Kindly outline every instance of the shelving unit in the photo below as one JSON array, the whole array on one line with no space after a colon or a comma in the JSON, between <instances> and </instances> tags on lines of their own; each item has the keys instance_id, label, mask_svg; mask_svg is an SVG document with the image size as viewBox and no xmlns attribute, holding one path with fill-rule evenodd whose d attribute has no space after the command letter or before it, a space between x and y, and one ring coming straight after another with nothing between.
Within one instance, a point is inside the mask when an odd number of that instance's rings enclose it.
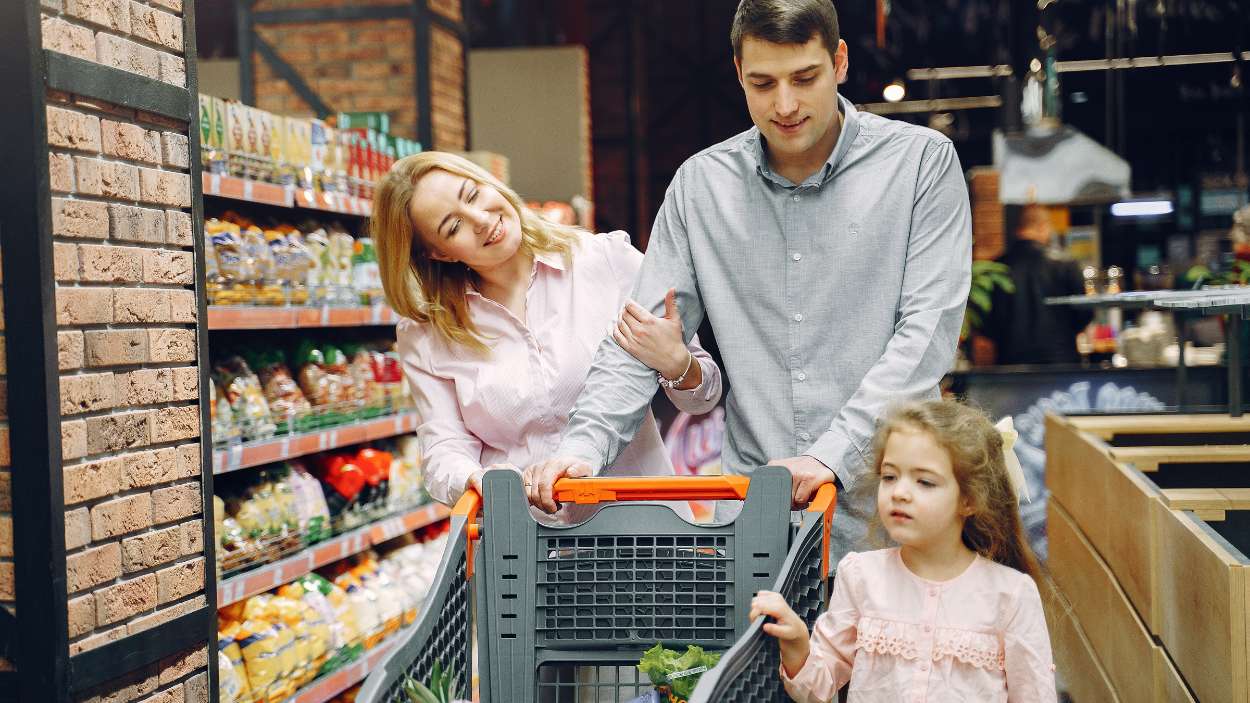
<instances>
[{"instance_id":1,"label":"shelving unit","mask_svg":"<svg viewBox=\"0 0 1250 703\"><path fill-rule=\"evenodd\" d=\"M217 606L221 608L288 583L321 567L362 552L372 546L438 522L450 516L449 508L441 504L430 504L372 523L306 548L299 553L243 573L221 580L217 588Z\"/></svg>"},{"instance_id":2,"label":"shelving unit","mask_svg":"<svg viewBox=\"0 0 1250 703\"><path fill-rule=\"evenodd\" d=\"M202 173L203 195L213 196L267 205L291 208L297 207L341 214L368 217L372 211L372 201L351 196L297 188L292 185L279 185L219 174Z\"/></svg>"},{"instance_id":3,"label":"shelving unit","mask_svg":"<svg viewBox=\"0 0 1250 703\"><path fill-rule=\"evenodd\" d=\"M209 306L207 322L209 330L290 329L306 329L336 327L375 326L388 326L397 324L400 318L389 306L379 303L371 306L349 307L307 306L274 307L256 306Z\"/></svg>"},{"instance_id":4,"label":"shelving unit","mask_svg":"<svg viewBox=\"0 0 1250 703\"><path fill-rule=\"evenodd\" d=\"M220 474L295 458L318 452L414 432L419 424L419 418L415 412L406 412L314 432L290 435L257 441L234 443L213 452L213 474Z\"/></svg>"},{"instance_id":5,"label":"shelving unit","mask_svg":"<svg viewBox=\"0 0 1250 703\"><path fill-rule=\"evenodd\" d=\"M403 629L365 653L362 658L335 672L312 682L282 703L325 703L352 686L364 680L372 670L378 667L402 637Z\"/></svg>"}]
</instances>

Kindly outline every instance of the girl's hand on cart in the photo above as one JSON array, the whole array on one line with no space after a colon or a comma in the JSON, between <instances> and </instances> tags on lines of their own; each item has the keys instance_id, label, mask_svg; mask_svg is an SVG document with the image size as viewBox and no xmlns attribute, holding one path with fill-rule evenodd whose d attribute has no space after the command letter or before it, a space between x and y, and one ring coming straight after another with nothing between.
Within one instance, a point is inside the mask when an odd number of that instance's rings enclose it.
<instances>
[{"instance_id":1,"label":"girl's hand on cart","mask_svg":"<svg viewBox=\"0 0 1250 703\"><path fill-rule=\"evenodd\" d=\"M467 487L471 487L481 495L483 494L483 479L486 472L497 470L509 470L518 473L522 473L520 469L514 465L506 463L493 464L478 470L469 476Z\"/></svg>"},{"instance_id":2,"label":"girl's hand on cart","mask_svg":"<svg viewBox=\"0 0 1250 703\"><path fill-rule=\"evenodd\" d=\"M561 478L582 478L591 476L591 468L585 460L575 457L560 457L529 466L522 474L524 487L530 504L550 514L558 511L560 507L554 496L554 483Z\"/></svg>"},{"instance_id":3,"label":"girl's hand on cart","mask_svg":"<svg viewBox=\"0 0 1250 703\"><path fill-rule=\"evenodd\" d=\"M762 615L771 619L761 627L765 633L778 639L782 662L785 667L787 675L793 677L801 670L807 659L810 651L809 634L805 623L789 606L779 593L768 591L759 591L752 600L749 620L753 621Z\"/></svg>"},{"instance_id":4,"label":"girl's hand on cart","mask_svg":"<svg viewBox=\"0 0 1250 703\"><path fill-rule=\"evenodd\" d=\"M665 317L657 317L633 301L627 303L613 332L613 337L624 350L646 365L669 379L676 379L689 369L690 363L690 354L683 337L682 323L676 303L676 291L671 287L665 298Z\"/></svg>"}]
</instances>

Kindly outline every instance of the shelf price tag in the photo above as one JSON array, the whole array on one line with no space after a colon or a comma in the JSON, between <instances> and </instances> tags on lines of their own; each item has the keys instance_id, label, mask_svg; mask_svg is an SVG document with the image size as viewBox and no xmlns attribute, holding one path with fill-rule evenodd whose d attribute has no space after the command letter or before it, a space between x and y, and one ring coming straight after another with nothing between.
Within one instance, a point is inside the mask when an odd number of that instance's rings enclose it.
<instances>
[{"instance_id":1,"label":"shelf price tag","mask_svg":"<svg viewBox=\"0 0 1250 703\"><path fill-rule=\"evenodd\" d=\"M227 462L227 470L234 470L241 467L243 455L243 447L241 442L237 441L233 441L229 446L226 460Z\"/></svg>"}]
</instances>

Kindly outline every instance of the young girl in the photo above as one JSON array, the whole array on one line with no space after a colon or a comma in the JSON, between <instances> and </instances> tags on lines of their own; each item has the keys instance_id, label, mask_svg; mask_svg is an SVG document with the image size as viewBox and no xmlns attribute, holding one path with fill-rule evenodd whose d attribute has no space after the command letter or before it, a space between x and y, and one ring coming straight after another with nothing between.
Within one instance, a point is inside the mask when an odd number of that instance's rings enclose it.
<instances>
[{"instance_id":1,"label":"young girl","mask_svg":"<svg viewBox=\"0 0 1250 703\"><path fill-rule=\"evenodd\" d=\"M806 625L776 592L760 592L753 601L750 619L764 615L774 619L762 628L780 641L782 682L790 696L801 703L829 702L849 681L849 702L1055 702L1056 696L1050 643L1037 586L1038 566L1022 534L1017 497L1025 485L1017 462L1007 469L1014 433L1008 424L1000 431L980 412L949 400L908 404L891 412L882 422L875 438L878 516L897 548L849 554L839 563L829 610L819 617L809 641Z\"/></svg>"}]
</instances>

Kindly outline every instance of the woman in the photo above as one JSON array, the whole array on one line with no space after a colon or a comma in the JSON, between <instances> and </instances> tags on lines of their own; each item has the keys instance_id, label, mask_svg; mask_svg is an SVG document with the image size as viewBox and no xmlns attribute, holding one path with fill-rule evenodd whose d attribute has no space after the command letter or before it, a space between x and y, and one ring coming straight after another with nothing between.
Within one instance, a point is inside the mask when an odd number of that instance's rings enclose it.
<instances>
[{"instance_id":1,"label":"woman","mask_svg":"<svg viewBox=\"0 0 1250 703\"><path fill-rule=\"evenodd\" d=\"M554 453L597 349L610 329L616 342L676 386L665 391L679 408L694 415L709 411L720 400L720 370L694 339L686 348L671 292L666 317L657 318L635 304L625 305L643 257L621 232L600 235L547 222L526 208L516 193L468 160L448 153L428 152L402 159L377 183L371 232L378 249L384 287L390 304L403 318L397 329L400 352L422 421L418 431L425 457L425 486L434 499L452 504L469 485L479 489L485 470L528 466ZM673 469L653 418L649 412L633 441L605 475L672 475ZM556 522L577 521L586 515L563 509L556 514Z\"/></svg>"}]
</instances>

